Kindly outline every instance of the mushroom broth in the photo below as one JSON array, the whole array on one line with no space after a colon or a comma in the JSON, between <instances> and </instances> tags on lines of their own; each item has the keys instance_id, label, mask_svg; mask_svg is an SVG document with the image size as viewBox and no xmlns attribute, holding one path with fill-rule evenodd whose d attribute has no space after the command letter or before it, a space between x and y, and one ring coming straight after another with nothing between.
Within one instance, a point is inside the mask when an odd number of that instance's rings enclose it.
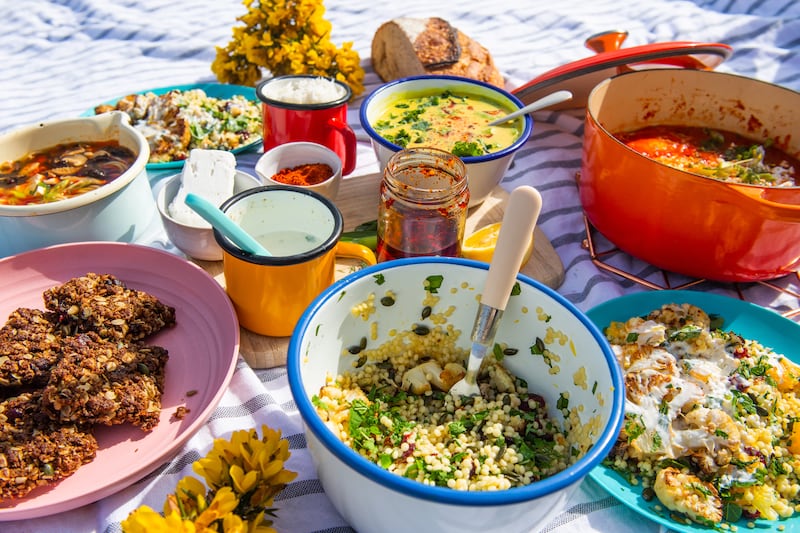
<instances>
[{"instance_id":1,"label":"mushroom broth","mask_svg":"<svg viewBox=\"0 0 800 533\"><path fill-rule=\"evenodd\" d=\"M137 157L130 149L120 145L117 140L110 141L89 141L60 144L29 153L19 159L0 163L0 205L22 205L48 203L76 196L98 188L117 178L129 169Z\"/></svg>"}]
</instances>

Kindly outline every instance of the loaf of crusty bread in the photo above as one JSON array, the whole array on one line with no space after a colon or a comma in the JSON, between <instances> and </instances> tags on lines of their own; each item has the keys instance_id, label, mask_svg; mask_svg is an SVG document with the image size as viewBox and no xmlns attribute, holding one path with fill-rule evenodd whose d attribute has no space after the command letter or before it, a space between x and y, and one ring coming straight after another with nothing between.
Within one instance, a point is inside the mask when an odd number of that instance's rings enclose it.
<instances>
[{"instance_id":1,"label":"loaf of crusty bread","mask_svg":"<svg viewBox=\"0 0 800 533\"><path fill-rule=\"evenodd\" d=\"M390 81L402 77L429 74L442 74L462 76L486 82L499 87L504 87L504 79L496 67L488 50L476 41L449 24L446 20L436 17L426 19L408 18L397 18L384 23L377 30L372 40L371 55L373 68L383 81Z\"/></svg>"}]
</instances>

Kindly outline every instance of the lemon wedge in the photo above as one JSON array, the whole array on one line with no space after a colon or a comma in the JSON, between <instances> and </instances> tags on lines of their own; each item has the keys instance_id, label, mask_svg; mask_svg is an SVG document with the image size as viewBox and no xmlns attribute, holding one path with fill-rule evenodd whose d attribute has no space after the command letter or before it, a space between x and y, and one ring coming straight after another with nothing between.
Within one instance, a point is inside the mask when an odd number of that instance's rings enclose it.
<instances>
[{"instance_id":1,"label":"lemon wedge","mask_svg":"<svg viewBox=\"0 0 800 533\"><path fill-rule=\"evenodd\" d=\"M462 244L461 255L465 258L487 262L491 262L496 245L501 226L501 222L496 222L483 227L477 230L465 238ZM533 251L534 243L533 235L531 235L522 262L521 266L525 265L531 257Z\"/></svg>"}]
</instances>

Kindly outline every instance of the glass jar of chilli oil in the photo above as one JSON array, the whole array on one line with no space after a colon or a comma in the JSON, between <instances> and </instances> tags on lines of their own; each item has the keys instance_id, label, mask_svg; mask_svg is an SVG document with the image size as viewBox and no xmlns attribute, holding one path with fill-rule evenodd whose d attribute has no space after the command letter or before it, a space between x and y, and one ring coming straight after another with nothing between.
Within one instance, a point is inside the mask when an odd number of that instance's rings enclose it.
<instances>
[{"instance_id":1,"label":"glass jar of chilli oil","mask_svg":"<svg viewBox=\"0 0 800 533\"><path fill-rule=\"evenodd\" d=\"M421 147L402 150L393 155L387 163L380 189L380 199L377 223L377 258L379 262L405 257L426 256L459 256L464 235L469 199L469 193L465 163L456 156L439 149Z\"/></svg>"}]
</instances>

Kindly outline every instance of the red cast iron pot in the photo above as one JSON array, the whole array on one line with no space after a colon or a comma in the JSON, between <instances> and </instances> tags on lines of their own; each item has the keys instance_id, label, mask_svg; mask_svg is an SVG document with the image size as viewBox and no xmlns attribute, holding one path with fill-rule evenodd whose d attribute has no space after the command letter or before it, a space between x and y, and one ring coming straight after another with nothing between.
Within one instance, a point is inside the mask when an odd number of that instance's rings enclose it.
<instances>
[{"instance_id":1,"label":"red cast iron pot","mask_svg":"<svg viewBox=\"0 0 800 533\"><path fill-rule=\"evenodd\" d=\"M616 139L613 133L654 125L677 125L700 126L735 132L756 140L772 139L777 146L793 157L800 155L800 93L772 84L735 75L711 71L675 69L657 69L626 73L601 82L591 92L587 106L581 171L578 181L580 199L588 219L596 229L623 251L663 269L693 277L722 281L752 281L772 279L797 271L800 266L800 187L768 187L728 183L678 170L643 156Z\"/></svg>"}]
</instances>

